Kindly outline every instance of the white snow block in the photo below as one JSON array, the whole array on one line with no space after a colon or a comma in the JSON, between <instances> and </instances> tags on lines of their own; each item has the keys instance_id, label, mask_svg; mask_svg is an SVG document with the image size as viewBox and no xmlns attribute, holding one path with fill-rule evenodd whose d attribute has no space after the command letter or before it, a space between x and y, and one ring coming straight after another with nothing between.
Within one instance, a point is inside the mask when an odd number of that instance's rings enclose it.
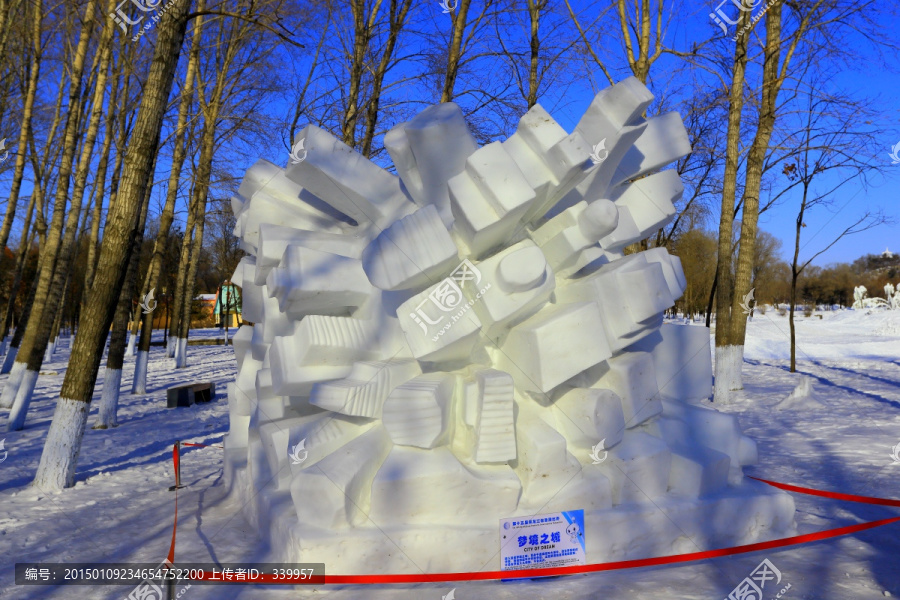
<instances>
[{"instance_id":1,"label":"white snow block","mask_svg":"<svg viewBox=\"0 0 900 600\"><path fill-rule=\"evenodd\" d=\"M478 464L493 463L503 463L516 459L516 447L514 405L514 383L510 374L494 369L487 369L476 372L475 376L478 386L477 418L475 424L475 441L474 459Z\"/></svg>"},{"instance_id":2,"label":"white snow block","mask_svg":"<svg viewBox=\"0 0 900 600\"><path fill-rule=\"evenodd\" d=\"M520 508L531 508L536 511L568 484L581 470L581 466L577 459L568 452L566 440L556 429L535 415L520 413L517 418L515 431L518 454L515 463L515 471L521 481L523 488L523 494Z\"/></svg>"},{"instance_id":3,"label":"white snow block","mask_svg":"<svg viewBox=\"0 0 900 600\"><path fill-rule=\"evenodd\" d=\"M271 369L262 368L257 372L256 381L256 404L255 409L251 417L251 426L258 426L265 423L282 419L285 417L286 404L285 397L276 395L272 387Z\"/></svg>"},{"instance_id":4,"label":"white snow block","mask_svg":"<svg viewBox=\"0 0 900 600\"><path fill-rule=\"evenodd\" d=\"M656 263L660 265L673 299L677 300L683 295L687 285L681 262L677 256L670 255L664 247L656 247L643 252L649 264L650 263Z\"/></svg>"},{"instance_id":5,"label":"white snow block","mask_svg":"<svg viewBox=\"0 0 900 600\"><path fill-rule=\"evenodd\" d=\"M572 302L592 300L598 304L610 349L616 352L654 331L661 324L663 312L674 304L661 267L656 263L650 263L639 253L600 266L596 271L561 288L557 295L559 302Z\"/></svg>"},{"instance_id":6,"label":"white snow block","mask_svg":"<svg viewBox=\"0 0 900 600\"><path fill-rule=\"evenodd\" d=\"M627 235L624 231L616 233L616 246L624 242L631 243L651 236L672 221L676 212L674 204L681 198L684 190L679 176L675 170L666 170L613 189L610 195L618 207L627 208L638 234ZM607 245L614 245L609 238Z\"/></svg>"},{"instance_id":7,"label":"white snow block","mask_svg":"<svg viewBox=\"0 0 900 600\"><path fill-rule=\"evenodd\" d=\"M296 245L288 245L278 267L271 270L266 281L266 287L270 296L278 299L280 311L286 313L289 318L296 319L306 315L350 315L363 304L373 291L359 260Z\"/></svg>"},{"instance_id":8,"label":"white snow block","mask_svg":"<svg viewBox=\"0 0 900 600\"><path fill-rule=\"evenodd\" d=\"M649 352L653 361L657 384L662 399L683 400L707 399L712 393L712 368L709 329L701 326L662 324L658 331L646 337L628 349Z\"/></svg>"},{"instance_id":9,"label":"white snow block","mask_svg":"<svg viewBox=\"0 0 900 600\"><path fill-rule=\"evenodd\" d=\"M356 259L361 258L362 252L369 240L364 237L356 237L348 235L340 235L317 231L309 231L263 223L259 227L259 238L256 259L256 268L253 282L260 286L265 284L267 275L281 260L287 247L291 245L302 246L320 251Z\"/></svg>"},{"instance_id":10,"label":"white snow block","mask_svg":"<svg viewBox=\"0 0 900 600\"><path fill-rule=\"evenodd\" d=\"M728 478L730 463L730 459L726 454L701 446L669 445L672 456L669 484L669 492L674 495L691 498L695 498L708 495L721 489L728 485Z\"/></svg>"},{"instance_id":11,"label":"white snow block","mask_svg":"<svg viewBox=\"0 0 900 600\"><path fill-rule=\"evenodd\" d=\"M691 148L689 137L679 114L674 111L648 119L646 128L628 150L620 162L610 183L615 186L623 182L637 178L657 170L690 154Z\"/></svg>"},{"instance_id":12,"label":"white snow block","mask_svg":"<svg viewBox=\"0 0 900 600\"><path fill-rule=\"evenodd\" d=\"M467 159L465 170L448 181L453 216L455 220L453 230L467 247L468 254L475 258L479 258L506 240L520 225L521 220L535 200L535 193L512 158L499 142L494 142L479 149Z\"/></svg>"},{"instance_id":13,"label":"white snow block","mask_svg":"<svg viewBox=\"0 0 900 600\"><path fill-rule=\"evenodd\" d=\"M291 494L299 523L304 525L332 530L367 525L371 501L371 483L391 449L391 442L383 427L374 427L330 454L318 462L315 469L306 469L296 474L290 485Z\"/></svg>"},{"instance_id":14,"label":"white snow block","mask_svg":"<svg viewBox=\"0 0 900 600\"><path fill-rule=\"evenodd\" d=\"M251 345L255 330L255 326L243 324L232 337L232 343L234 350L238 371L240 371L245 356L247 356L251 349Z\"/></svg>"},{"instance_id":15,"label":"white snow block","mask_svg":"<svg viewBox=\"0 0 900 600\"><path fill-rule=\"evenodd\" d=\"M420 206L434 205L447 228L453 223L447 181L464 170L466 159L476 151L478 145L469 130L461 110L455 103L447 102L428 107L409 121L396 126L384 136L384 146L390 156L405 187L416 204Z\"/></svg>"},{"instance_id":16,"label":"white snow block","mask_svg":"<svg viewBox=\"0 0 900 600\"><path fill-rule=\"evenodd\" d=\"M606 200L597 200L589 205L585 202L580 202L559 214L531 234L532 239L539 245L547 261L558 275L568 276L583 267L585 263L579 261L583 250L593 245L616 229L618 222L618 211L614 202Z\"/></svg>"},{"instance_id":17,"label":"white snow block","mask_svg":"<svg viewBox=\"0 0 900 600\"><path fill-rule=\"evenodd\" d=\"M287 177L310 191L338 211L362 226L373 224L379 228L415 207L401 190L399 178L382 169L345 144L335 138L328 132L314 125L309 125L297 134L297 139L303 139L306 157L302 162L288 164L285 171Z\"/></svg>"},{"instance_id":18,"label":"white snow block","mask_svg":"<svg viewBox=\"0 0 900 600\"><path fill-rule=\"evenodd\" d=\"M327 410L349 415L380 419L384 403L390 393L398 386L421 374L421 368L416 360L401 358L384 361L362 361L354 363L347 378L317 383L312 388L309 403Z\"/></svg>"},{"instance_id":19,"label":"white snow block","mask_svg":"<svg viewBox=\"0 0 900 600\"><path fill-rule=\"evenodd\" d=\"M464 290L488 336L494 338L504 333L511 327L535 313L548 302L555 287L555 278L540 249L529 240L523 240L478 264L477 268L483 279L473 285L466 286ZM487 293L480 293L484 288Z\"/></svg>"},{"instance_id":20,"label":"white snow block","mask_svg":"<svg viewBox=\"0 0 900 600\"><path fill-rule=\"evenodd\" d=\"M370 322L351 318L310 315L298 323L292 336L275 337L269 352L272 374L273 387L276 394L287 396L309 394L314 382L345 377L351 373L353 363L362 360L377 360L383 358L383 351L374 338Z\"/></svg>"},{"instance_id":21,"label":"white snow block","mask_svg":"<svg viewBox=\"0 0 900 600\"><path fill-rule=\"evenodd\" d=\"M459 284L451 276L413 296L397 308L398 321L413 356L421 361L436 362L466 360L471 354L480 335L482 324L472 307L476 301L467 301ZM483 288L476 295L482 294L488 290Z\"/></svg>"},{"instance_id":22,"label":"white snow block","mask_svg":"<svg viewBox=\"0 0 900 600\"><path fill-rule=\"evenodd\" d=\"M242 318L245 320L255 324L260 322L264 319L263 304L266 296L263 287L254 284L254 280L256 269L255 258L246 256L241 259L232 277L233 282L240 280L242 294Z\"/></svg>"},{"instance_id":23,"label":"white snow block","mask_svg":"<svg viewBox=\"0 0 900 600\"><path fill-rule=\"evenodd\" d=\"M643 121L642 115L653 101L654 97L647 87L636 78L637 77L632 76L602 90L596 95L576 126L576 131L580 132L592 144L613 134L624 127L636 125Z\"/></svg>"},{"instance_id":24,"label":"white snow block","mask_svg":"<svg viewBox=\"0 0 900 600\"><path fill-rule=\"evenodd\" d=\"M624 420L626 428L632 428L662 412L662 404L659 394L652 356L645 352L628 352L613 357L586 372L581 382L591 387L611 390L620 398L624 414Z\"/></svg>"},{"instance_id":25,"label":"white snow block","mask_svg":"<svg viewBox=\"0 0 900 600\"><path fill-rule=\"evenodd\" d=\"M606 335L597 304L593 302L579 302L567 304L548 306L510 331L495 362L498 368L512 374L517 386L524 390L545 393L584 370L611 356L611 350L604 342Z\"/></svg>"},{"instance_id":26,"label":"white snow block","mask_svg":"<svg viewBox=\"0 0 900 600\"><path fill-rule=\"evenodd\" d=\"M575 388L566 392L553 402L553 413L558 429L564 433L567 440L580 451L594 446L602 442L605 449L611 448L622 441L626 425L623 410L623 402L613 391L606 389L593 389Z\"/></svg>"},{"instance_id":27,"label":"white snow block","mask_svg":"<svg viewBox=\"0 0 900 600\"><path fill-rule=\"evenodd\" d=\"M272 163L261 159L250 168L245 175L240 189L249 193L238 193L248 199L237 218L234 234L254 251L259 245L259 228L264 223L301 229L339 233L349 226L344 216L334 211L324 203L313 193L287 178L284 171Z\"/></svg>"},{"instance_id":28,"label":"white snow block","mask_svg":"<svg viewBox=\"0 0 900 600\"><path fill-rule=\"evenodd\" d=\"M523 220L529 221L539 217L581 181L593 165L589 160L592 149L579 132L569 134L537 103L519 121L516 132L501 144L516 163L535 193L535 201Z\"/></svg>"},{"instance_id":29,"label":"white snow block","mask_svg":"<svg viewBox=\"0 0 900 600\"><path fill-rule=\"evenodd\" d=\"M755 441L743 435L736 416L719 412L712 409L677 401L665 400L663 414L670 419L660 421L660 429L663 438L671 445L680 445L701 444L725 454L730 458L732 470L739 471L741 466L754 464L758 461Z\"/></svg>"},{"instance_id":30,"label":"white snow block","mask_svg":"<svg viewBox=\"0 0 900 600\"><path fill-rule=\"evenodd\" d=\"M390 291L416 288L435 283L459 264L458 250L434 206L430 204L397 221L383 231L368 245L363 253L362 264L368 278L375 287Z\"/></svg>"},{"instance_id":31,"label":"white snow block","mask_svg":"<svg viewBox=\"0 0 900 600\"><path fill-rule=\"evenodd\" d=\"M449 417L456 380L454 375L439 372L421 375L401 384L391 391L384 403L382 413L382 421L394 444L424 448L433 448L446 442L448 438Z\"/></svg>"},{"instance_id":32,"label":"white snow block","mask_svg":"<svg viewBox=\"0 0 900 600\"><path fill-rule=\"evenodd\" d=\"M599 242L600 246L605 250L611 252L621 252L625 247L642 239L641 233L631 212L631 209L624 205L620 206L617 205L618 218L616 227L613 232L602 238Z\"/></svg>"},{"instance_id":33,"label":"white snow block","mask_svg":"<svg viewBox=\"0 0 900 600\"><path fill-rule=\"evenodd\" d=\"M645 433L628 431L625 435L621 443L610 451L609 459L599 467L604 467L603 472L606 474L617 469L622 473L621 479L616 478L620 484L613 487L613 504L640 503L647 503L666 494L670 477L671 454L665 442L660 439Z\"/></svg>"},{"instance_id":34,"label":"white snow block","mask_svg":"<svg viewBox=\"0 0 900 600\"><path fill-rule=\"evenodd\" d=\"M459 526L462 522L467 527L490 526L496 528L499 519L515 512L522 486L512 469L506 465L463 465L445 445L429 450L395 445L379 470L372 486L371 519L381 527L399 525L408 526L418 524ZM435 511L435 506L441 506L443 510Z\"/></svg>"},{"instance_id":35,"label":"white snow block","mask_svg":"<svg viewBox=\"0 0 900 600\"><path fill-rule=\"evenodd\" d=\"M227 393L229 413L229 423L228 444L229 448L246 448L248 443L248 436L251 413L251 404L250 399L244 393L237 389L234 383L229 383L227 387Z\"/></svg>"}]
</instances>

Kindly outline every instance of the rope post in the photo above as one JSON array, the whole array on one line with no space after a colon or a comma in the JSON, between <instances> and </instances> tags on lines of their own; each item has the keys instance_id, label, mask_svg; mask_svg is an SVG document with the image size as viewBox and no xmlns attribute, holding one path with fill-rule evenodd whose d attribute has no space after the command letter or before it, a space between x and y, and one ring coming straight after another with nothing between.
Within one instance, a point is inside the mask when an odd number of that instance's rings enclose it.
<instances>
[{"instance_id":1,"label":"rope post","mask_svg":"<svg viewBox=\"0 0 900 600\"><path fill-rule=\"evenodd\" d=\"M180 440L176 440L173 450L175 466L175 485L168 488L169 491L173 491L185 487L181 485L180 472L180 450L181 444Z\"/></svg>"},{"instance_id":2,"label":"rope post","mask_svg":"<svg viewBox=\"0 0 900 600\"><path fill-rule=\"evenodd\" d=\"M167 600L175 600L176 596L175 595L175 590L176 584L175 580L171 579L167 579Z\"/></svg>"}]
</instances>

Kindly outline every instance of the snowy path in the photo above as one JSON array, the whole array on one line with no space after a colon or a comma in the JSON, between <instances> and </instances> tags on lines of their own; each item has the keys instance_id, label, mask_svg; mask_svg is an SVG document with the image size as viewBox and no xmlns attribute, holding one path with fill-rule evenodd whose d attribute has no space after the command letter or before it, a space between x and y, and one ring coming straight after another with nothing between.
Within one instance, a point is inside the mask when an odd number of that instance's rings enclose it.
<instances>
[{"instance_id":1,"label":"snowy path","mask_svg":"<svg viewBox=\"0 0 900 600\"><path fill-rule=\"evenodd\" d=\"M1 434L9 454L0 470L0 598L123 599L132 587L21 587L12 585L13 562L31 561L159 562L167 552L172 529L171 446L175 439L218 444L228 424L224 386L234 375L232 349L219 346L191 347L189 368L175 373L161 348L152 348L147 396L121 395L118 428L109 431L87 430L74 489L48 495L30 486L64 370L68 349L62 348L44 370L59 373L42 377L25 431ZM798 322L799 374L788 374L787 319L770 312L750 321L744 374L745 388L733 405L717 408L739 414L744 431L758 442L761 462L746 473L803 486L900 499L900 464L891 463L890 448L900 441L900 316L844 311ZM644 569L521 583L486 583L307 590L195 586L183 591L182 600L321 598L347 600L369 597L387 600L439 600L455 587L456 599L652 599L721 600L766 557L778 567L791 587L782 597L789 600L861 600L900 595L900 525L896 524L855 535L796 548L750 554L673 567ZM263 561L266 552L226 495L222 481L221 449L196 447L183 452L182 476L187 488L180 491L177 559L196 562ZM900 510L795 495L799 534L900 514ZM176 382L213 379L221 389L218 401L175 411L165 409L165 388ZM813 377L813 395L790 408L779 411L775 405L789 395L803 375ZM124 385L130 387L132 360L125 367ZM768 585L765 600L776 594Z\"/></svg>"}]
</instances>

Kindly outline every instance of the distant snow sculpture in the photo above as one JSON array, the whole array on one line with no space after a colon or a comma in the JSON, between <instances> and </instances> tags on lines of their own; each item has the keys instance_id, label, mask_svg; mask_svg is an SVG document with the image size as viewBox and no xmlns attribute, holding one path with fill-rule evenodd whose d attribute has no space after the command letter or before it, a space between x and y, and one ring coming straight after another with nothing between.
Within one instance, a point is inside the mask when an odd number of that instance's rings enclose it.
<instances>
[{"instance_id":1,"label":"distant snow sculpture","mask_svg":"<svg viewBox=\"0 0 900 600\"><path fill-rule=\"evenodd\" d=\"M895 286L889 282L885 285L884 289L885 293L885 298L888 303L891 310L896 310L900 309L900 290L895 291Z\"/></svg>"},{"instance_id":2,"label":"distant snow sculpture","mask_svg":"<svg viewBox=\"0 0 900 600\"><path fill-rule=\"evenodd\" d=\"M794 503L788 495L743 477L742 466L756 462L756 443L742 434L736 418L698 405L711 394L710 338L707 328L663 323L663 315L687 286L679 259L661 247L625 256L624 247L647 237L672 220L683 188L676 170L659 170L691 152L687 134L677 113L642 118L654 97L633 77L598 93L572 134L566 132L539 104L528 110L509 139L478 147L457 104L433 105L386 134L384 144L397 170L395 177L312 124L299 133L306 155L282 169L262 159L248 170L232 203L242 247L248 252L232 278L243 290L245 321L233 340L239 375L229 387L230 431L226 437L226 475L250 522L263 531L278 560L327 562L329 573L386 573L499 569L499 519L583 508L588 562L680 552L688 535L693 550L783 535L793 529ZM305 440L305 460L292 462L290 449ZM606 155L597 165L590 156L602 141Z\"/></svg>"},{"instance_id":3,"label":"distant snow sculpture","mask_svg":"<svg viewBox=\"0 0 900 600\"><path fill-rule=\"evenodd\" d=\"M867 289L861 285L854 288L854 302L852 308L856 309L860 309L864 308L864 301L867 295Z\"/></svg>"}]
</instances>

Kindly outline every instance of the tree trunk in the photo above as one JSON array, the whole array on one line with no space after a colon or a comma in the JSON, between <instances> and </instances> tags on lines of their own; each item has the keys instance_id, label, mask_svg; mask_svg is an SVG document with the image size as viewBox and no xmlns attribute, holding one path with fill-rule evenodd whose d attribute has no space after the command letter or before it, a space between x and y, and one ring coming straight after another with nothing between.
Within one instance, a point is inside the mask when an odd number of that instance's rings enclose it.
<instances>
[{"instance_id":1,"label":"tree trunk","mask_svg":"<svg viewBox=\"0 0 900 600\"><path fill-rule=\"evenodd\" d=\"M181 307L183 303L183 298L191 254L191 245L194 233L196 207L194 203L193 187L190 194L189 212L181 247L178 271L176 277L176 288L173 296L172 311L172 318L167 345L167 357L175 357L181 324Z\"/></svg>"},{"instance_id":2,"label":"tree trunk","mask_svg":"<svg viewBox=\"0 0 900 600\"><path fill-rule=\"evenodd\" d=\"M732 257L733 229L738 166L740 155L739 147L741 116L744 103L744 85L748 58L747 49L749 36L740 36L735 47L733 74L729 95L729 106L725 164L719 230L717 261L716 326L715 339L715 383L714 398L716 402L728 403L731 390L742 389L741 370L742 350L732 335L731 321L742 316L741 312L734 314L732 310L733 286ZM749 18L749 11L740 11L737 27L742 28Z\"/></svg>"},{"instance_id":3,"label":"tree trunk","mask_svg":"<svg viewBox=\"0 0 900 600\"><path fill-rule=\"evenodd\" d=\"M103 344L110 326L130 258L132 235L139 217L159 142L159 136L186 30L186 16L191 4L190 0L172 0L169 9L163 13L157 28L157 41L137 118L125 159L125 166L120 186L119 197L108 216L93 287L83 320L73 343L72 358L69 364L35 478L35 484L45 491L71 487L101 357Z\"/></svg>"},{"instance_id":4,"label":"tree trunk","mask_svg":"<svg viewBox=\"0 0 900 600\"><path fill-rule=\"evenodd\" d=\"M173 154L165 204L160 217L160 224L148 269L149 288L154 289L158 286L164 254L168 244L169 234L174 217L174 211L181 174L186 155L186 131L189 111L194 95L194 83L198 63L203 17L199 16L194 20L191 47L180 101L173 145ZM153 326L153 312L142 314L142 325L131 390L132 394L146 394L147 369ZM197 10L203 10L204 0L199 0Z\"/></svg>"},{"instance_id":5,"label":"tree trunk","mask_svg":"<svg viewBox=\"0 0 900 600\"><path fill-rule=\"evenodd\" d=\"M467 23L467 16L472 0L459 0L456 9L450 13L452 24L452 32L447 59L447 66L441 96L441 102L451 102L454 97L454 90L463 51L463 37Z\"/></svg>"},{"instance_id":6,"label":"tree trunk","mask_svg":"<svg viewBox=\"0 0 900 600\"><path fill-rule=\"evenodd\" d=\"M12 284L0 324L0 344L4 344L7 340L15 306L15 302L24 274L28 253L32 245L35 232L32 226L35 204L35 197L33 193L30 199L25 222L22 230L24 234L17 253Z\"/></svg>"},{"instance_id":7,"label":"tree trunk","mask_svg":"<svg viewBox=\"0 0 900 600\"><path fill-rule=\"evenodd\" d=\"M34 0L31 32L32 54L22 113L22 118L12 182L5 215L3 223L0 227L0 251L6 248L14 219L25 169L26 153L29 137L33 134L31 124L35 100L37 92L42 54L41 38L42 12L42 0ZM0 8L0 19L5 20L7 16L6 12ZM0 30L5 32L7 28L4 23L0 23ZM0 48L0 56L3 56L3 48ZM2 45L5 47L5 38ZM8 4L5 8L9 10Z\"/></svg>"}]
</instances>

